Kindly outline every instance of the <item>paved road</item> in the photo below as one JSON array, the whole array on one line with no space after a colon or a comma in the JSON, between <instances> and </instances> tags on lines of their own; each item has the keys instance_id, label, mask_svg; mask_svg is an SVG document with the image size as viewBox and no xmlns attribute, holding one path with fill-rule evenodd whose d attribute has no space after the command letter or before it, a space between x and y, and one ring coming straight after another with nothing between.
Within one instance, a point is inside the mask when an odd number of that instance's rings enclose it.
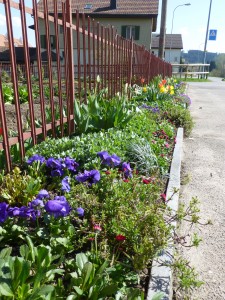
<instances>
[{"instance_id":1,"label":"paved road","mask_svg":"<svg viewBox=\"0 0 225 300\"><path fill-rule=\"evenodd\" d=\"M197 249L185 250L185 255L191 258L192 263L196 268L205 284L197 291L192 293L191 299L206 300L225 300L225 83L217 78L210 78L213 82L205 83L190 83L187 92L192 100L192 104L190 109L195 122L195 127L190 137L184 141L183 170L184 174L189 175L191 179L187 185L183 186L181 200L186 202L192 198L192 196L197 196L201 202L201 216L203 220L212 219L213 225L200 227L199 233L204 240ZM193 232L197 230L193 229Z\"/></svg>"}]
</instances>

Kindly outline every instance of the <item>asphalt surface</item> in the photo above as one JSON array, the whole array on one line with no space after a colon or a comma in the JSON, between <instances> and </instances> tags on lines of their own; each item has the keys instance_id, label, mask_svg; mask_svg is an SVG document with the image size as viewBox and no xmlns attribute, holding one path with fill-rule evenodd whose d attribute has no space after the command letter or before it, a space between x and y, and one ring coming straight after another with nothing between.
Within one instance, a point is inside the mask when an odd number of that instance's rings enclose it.
<instances>
[{"instance_id":1,"label":"asphalt surface","mask_svg":"<svg viewBox=\"0 0 225 300\"><path fill-rule=\"evenodd\" d=\"M225 82L218 78L210 78L211 82L203 83L189 83L187 93L193 101L190 108L195 124L194 129L190 137L184 140L183 151L183 163L182 161L183 176L189 177L189 182L181 187L181 200L187 203L193 197L197 196L201 203L200 208L201 221L206 222L209 218L214 224L197 228L192 228L192 232L198 232L203 241L197 249L185 248L184 255L190 259L191 263L199 274L199 278L205 282L201 288L192 292L189 299L208 300L225 300ZM182 230L188 232L188 227L183 223Z\"/></svg>"}]
</instances>

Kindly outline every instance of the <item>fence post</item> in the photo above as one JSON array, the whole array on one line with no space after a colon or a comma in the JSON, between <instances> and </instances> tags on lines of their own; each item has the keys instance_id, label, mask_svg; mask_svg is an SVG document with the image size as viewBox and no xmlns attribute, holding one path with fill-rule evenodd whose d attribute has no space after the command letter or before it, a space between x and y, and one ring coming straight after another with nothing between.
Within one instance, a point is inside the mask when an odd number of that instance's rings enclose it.
<instances>
[{"instance_id":1,"label":"fence post","mask_svg":"<svg viewBox=\"0 0 225 300\"><path fill-rule=\"evenodd\" d=\"M69 84L69 102L68 100L69 106L68 112L69 114L69 120L71 115L75 116L74 115L74 67L74 63L73 44L73 34L71 25L72 23L72 17L71 0L66 0L66 13L67 21L69 24L69 26L66 31L67 36L66 36L68 48L68 66L69 70L68 74ZM68 125L69 129L69 135L73 130L74 132L74 121L75 120L71 119Z\"/></svg>"},{"instance_id":2,"label":"fence post","mask_svg":"<svg viewBox=\"0 0 225 300\"><path fill-rule=\"evenodd\" d=\"M16 114L17 124L18 134L18 138L20 150L20 156L22 162L22 159L25 155L25 150L23 134L22 125L22 118L21 116L20 105L18 87L18 80L16 68L16 57L14 44L13 31L12 19L10 5L10 1L8 0L4 0L3 2L5 5L6 22L7 26L8 38L9 42L10 58L12 70L11 68L11 74L14 91L14 97Z\"/></svg>"},{"instance_id":3,"label":"fence post","mask_svg":"<svg viewBox=\"0 0 225 300\"><path fill-rule=\"evenodd\" d=\"M131 84L133 73L133 38L132 36L130 43L130 55L129 68L128 81L128 85L131 86ZM128 97L130 100L130 89L129 91Z\"/></svg>"},{"instance_id":4,"label":"fence post","mask_svg":"<svg viewBox=\"0 0 225 300\"><path fill-rule=\"evenodd\" d=\"M12 168L11 162L10 151L8 137L7 127L5 109L3 97L2 89L0 89L0 125L2 129L3 143L3 148L5 152L6 162L6 171L9 172L11 171L11 166ZM0 87L2 87L1 77L1 73L0 76Z\"/></svg>"}]
</instances>

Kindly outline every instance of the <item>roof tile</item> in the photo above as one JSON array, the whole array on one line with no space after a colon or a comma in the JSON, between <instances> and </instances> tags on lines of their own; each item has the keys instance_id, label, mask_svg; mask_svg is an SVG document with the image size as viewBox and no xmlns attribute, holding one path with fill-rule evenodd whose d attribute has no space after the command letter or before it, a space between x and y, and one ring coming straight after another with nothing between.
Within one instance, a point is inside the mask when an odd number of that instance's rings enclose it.
<instances>
[{"instance_id":1,"label":"roof tile","mask_svg":"<svg viewBox=\"0 0 225 300\"><path fill-rule=\"evenodd\" d=\"M110 4L110 0L72 0L72 12L79 10L80 13L87 13L93 15L103 14L106 15L121 15L130 15L128 14L137 15L158 15L158 6L159 0L117 0L117 9L111 9ZM48 0L48 9L50 13L54 11L54 0ZM40 0L38 3L39 10L42 11L44 10L43 1L44 0ZM58 11L61 12L61 6L62 0L58 0ZM89 9L83 9L87 4L91 4L93 6Z\"/></svg>"}]
</instances>

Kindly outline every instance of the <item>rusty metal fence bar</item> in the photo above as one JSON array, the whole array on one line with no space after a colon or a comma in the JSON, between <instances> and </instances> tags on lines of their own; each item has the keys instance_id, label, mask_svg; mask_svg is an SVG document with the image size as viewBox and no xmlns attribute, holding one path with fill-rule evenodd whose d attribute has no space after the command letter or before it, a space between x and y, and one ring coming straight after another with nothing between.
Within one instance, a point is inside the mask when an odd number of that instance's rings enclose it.
<instances>
[{"instance_id":1,"label":"rusty metal fence bar","mask_svg":"<svg viewBox=\"0 0 225 300\"><path fill-rule=\"evenodd\" d=\"M32 7L25 7L25 0L14 1L10 0L0 0L0 4L5 11L10 58L8 62L0 62L0 157L5 159L4 168L9 172L12 167L11 146L18 144L21 162L25 155L25 141L29 139L30 145L34 145L40 141L45 140L48 134L54 137L61 137L74 133L74 98L87 102L88 94L107 88L109 99L118 93L124 96L124 87L126 83L130 85L134 82L138 83L143 78L147 81L160 74L164 77L173 75L171 65L161 60L146 50L144 46L138 45L131 40L127 40L117 34L116 29L111 26L105 27L78 11L72 12L71 5L71 0L62 1L60 7L55 0L53 7L49 7L47 0L43 0L43 7L39 6L38 0L32 0ZM18 63L15 50L11 9L19 10L20 14L25 64ZM13 89L13 100L11 106L15 114L14 134L9 123L8 109L5 105L3 88L6 84ZM29 52L27 25L27 15L33 16L36 48L36 58L31 58ZM28 120L25 129L24 122L24 106L20 102L19 90L22 85L27 87L28 94L27 103L27 115ZM38 99L34 99L34 86L38 92ZM23 77L23 81L21 81L18 71ZM48 55L44 60L44 53ZM99 75L100 82L96 81Z\"/></svg>"}]
</instances>

